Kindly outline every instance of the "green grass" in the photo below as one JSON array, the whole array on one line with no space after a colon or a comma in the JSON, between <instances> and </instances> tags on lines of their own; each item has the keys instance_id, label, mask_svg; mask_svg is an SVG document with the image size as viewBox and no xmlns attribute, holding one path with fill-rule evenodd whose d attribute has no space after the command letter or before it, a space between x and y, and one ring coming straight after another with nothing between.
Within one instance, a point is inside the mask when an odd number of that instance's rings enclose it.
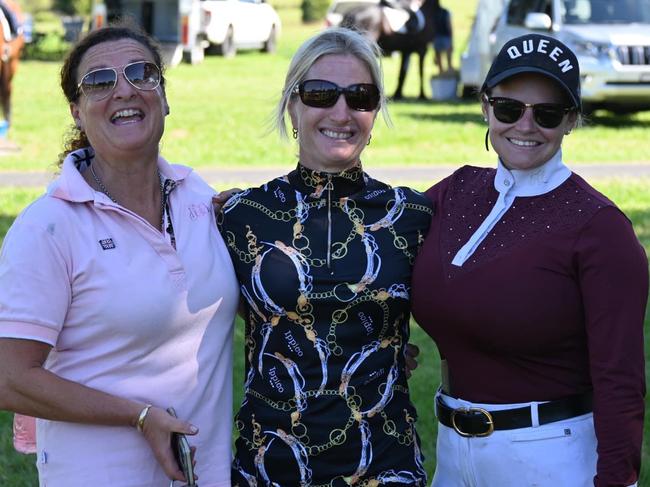
<instances>
[{"instance_id":1,"label":"green grass","mask_svg":"<svg viewBox=\"0 0 650 487\"><path fill-rule=\"evenodd\" d=\"M12 438L12 415L4 411L0 411L0 485L11 487L36 487L38 484L36 469L34 462L35 455L24 455L15 453L11 444Z\"/></svg>"},{"instance_id":2,"label":"green grass","mask_svg":"<svg viewBox=\"0 0 650 487\"><path fill-rule=\"evenodd\" d=\"M433 394L439 382L439 360L438 353L428 337L417 325L413 324L412 331L412 342L416 343L422 351L419 360L419 366L409 383L413 400L417 408L419 416L418 430L423 441L423 450L426 457L425 467L430 476L435 468L435 440L436 424L433 412ZM613 179L605 181L599 181L594 185L618 204L633 221L637 233L646 250L650 255L650 180ZM11 448L11 414L0 411L0 486L29 487L38 485L33 457L18 454ZM31 201L39 195L40 191L31 189L27 190L0 188L0 242L18 212ZM243 353L243 324L238 320L235 335L235 368L233 409L236 409L241 400L242 392L244 360ZM650 409L647 405L644 440L643 467L639 486L650 486ZM645 320L646 339L646 351L650 351L650 311ZM430 182L420 182L412 185L421 190L429 186ZM650 378L650 355L646 355L646 375Z\"/></svg>"},{"instance_id":3,"label":"green grass","mask_svg":"<svg viewBox=\"0 0 650 487\"><path fill-rule=\"evenodd\" d=\"M199 167L213 167L294 165L296 149L294 144L280 141L274 133L269 134L267 122L277 100L291 56L300 43L323 27L323 23L301 24L297 0L277 0L278 10L283 22L283 30L277 54L270 55L254 52L242 52L233 59L210 57L200 66L181 65L168 71L168 94L171 110L162 146L163 154L171 160ZM371 146L363 153L366 166L378 165L491 163L495 156L484 152L483 141L485 130L478 103L471 101L448 103L420 102L416 100L418 78L414 56L405 89L408 101L389 104L395 127L389 128L380 120L376 123ZM64 132L71 124L69 110L58 85L59 62L23 61L14 81L13 125L10 137L22 147L21 153L0 158L0 170L50 170L60 148ZM628 117L602 115L594 118L591 124L569 136L565 145L565 159L572 162L613 162L650 161L647 144L638 143L646 139L650 121L650 112ZM456 68L470 28L476 0L459 0L452 5L456 42ZM395 90L399 61L397 57L383 58L388 94ZM435 74L432 57L430 52L425 62L425 79Z\"/></svg>"}]
</instances>

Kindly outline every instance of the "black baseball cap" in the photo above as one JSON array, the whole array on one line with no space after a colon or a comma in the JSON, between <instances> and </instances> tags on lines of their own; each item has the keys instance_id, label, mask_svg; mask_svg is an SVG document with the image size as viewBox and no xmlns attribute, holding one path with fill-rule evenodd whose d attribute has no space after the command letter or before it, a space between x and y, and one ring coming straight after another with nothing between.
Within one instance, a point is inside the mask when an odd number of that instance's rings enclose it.
<instances>
[{"instance_id":1,"label":"black baseball cap","mask_svg":"<svg viewBox=\"0 0 650 487\"><path fill-rule=\"evenodd\" d=\"M568 93L574 105L581 111L580 78L578 61L574 53L564 44L555 38L539 34L528 34L509 40L501 49L492 64L481 89L482 92L494 87L507 78L522 73L539 73L554 79Z\"/></svg>"}]
</instances>

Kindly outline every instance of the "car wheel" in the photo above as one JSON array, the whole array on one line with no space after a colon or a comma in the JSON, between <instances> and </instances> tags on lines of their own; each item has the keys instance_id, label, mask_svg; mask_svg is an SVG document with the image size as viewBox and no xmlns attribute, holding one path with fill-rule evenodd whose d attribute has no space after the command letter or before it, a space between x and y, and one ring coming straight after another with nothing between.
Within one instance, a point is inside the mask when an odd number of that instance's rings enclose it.
<instances>
[{"instance_id":1,"label":"car wheel","mask_svg":"<svg viewBox=\"0 0 650 487\"><path fill-rule=\"evenodd\" d=\"M201 64L204 60L204 48L203 39L197 38L194 44L189 52L184 52L184 60L192 64Z\"/></svg>"},{"instance_id":2,"label":"car wheel","mask_svg":"<svg viewBox=\"0 0 650 487\"><path fill-rule=\"evenodd\" d=\"M467 85L463 85L461 88L461 97L464 99L476 99L477 97L478 92L478 88L474 86Z\"/></svg>"},{"instance_id":3,"label":"car wheel","mask_svg":"<svg viewBox=\"0 0 650 487\"><path fill-rule=\"evenodd\" d=\"M224 40L222 44L216 48L218 53L227 58L234 57L236 53L236 47L234 43L234 35L232 26L229 26Z\"/></svg>"},{"instance_id":4,"label":"car wheel","mask_svg":"<svg viewBox=\"0 0 650 487\"><path fill-rule=\"evenodd\" d=\"M275 53L277 46L277 36L276 25L272 25L270 33L268 38L264 44L263 51L269 53Z\"/></svg>"},{"instance_id":5,"label":"car wheel","mask_svg":"<svg viewBox=\"0 0 650 487\"><path fill-rule=\"evenodd\" d=\"M593 115L597 107L595 105L588 103L583 102L582 105L582 112L583 116L588 116L586 117Z\"/></svg>"},{"instance_id":6,"label":"car wheel","mask_svg":"<svg viewBox=\"0 0 650 487\"><path fill-rule=\"evenodd\" d=\"M232 25L228 29L223 45L223 56L229 58L235 56L236 52L236 47L234 41L234 35Z\"/></svg>"}]
</instances>

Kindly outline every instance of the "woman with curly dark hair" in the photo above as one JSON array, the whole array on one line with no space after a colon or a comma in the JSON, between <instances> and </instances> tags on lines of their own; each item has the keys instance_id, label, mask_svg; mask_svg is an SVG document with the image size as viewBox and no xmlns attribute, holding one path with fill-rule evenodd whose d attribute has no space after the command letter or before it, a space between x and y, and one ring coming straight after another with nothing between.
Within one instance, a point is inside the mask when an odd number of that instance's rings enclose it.
<instances>
[{"instance_id":1,"label":"woman with curly dark hair","mask_svg":"<svg viewBox=\"0 0 650 487\"><path fill-rule=\"evenodd\" d=\"M212 217L211 201L214 191L187 167L169 164L158 153L168 109L160 53L149 37L129 26L117 25L91 32L74 47L61 70L61 83L76 127L60 161L61 173L44 194L19 215L5 238L0 261L0 407L37 418L37 463L41 485L89 487L169 485L169 478L195 484L179 468L169 444L172 433L185 433L195 450L196 468L202 486L230 487L232 372L231 337L239 293L230 258ZM174 407L180 420L167 413L167 407Z\"/></svg>"}]
</instances>

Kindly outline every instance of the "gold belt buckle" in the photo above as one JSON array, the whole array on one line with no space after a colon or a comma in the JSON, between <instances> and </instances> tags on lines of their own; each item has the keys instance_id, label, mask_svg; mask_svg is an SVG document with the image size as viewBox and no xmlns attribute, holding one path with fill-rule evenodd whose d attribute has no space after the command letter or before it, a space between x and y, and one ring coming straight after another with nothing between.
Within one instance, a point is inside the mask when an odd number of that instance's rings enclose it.
<instances>
[{"instance_id":1,"label":"gold belt buckle","mask_svg":"<svg viewBox=\"0 0 650 487\"><path fill-rule=\"evenodd\" d=\"M494 422L490 412L482 408L473 407L471 408L460 408L454 409L451 413L451 420L453 428L460 436L465 437L484 437L488 436L492 434L494 430ZM467 433L461 430L456 423L455 417L459 413L478 413L482 414L486 417L488 429L485 432L474 434Z\"/></svg>"}]
</instances>

